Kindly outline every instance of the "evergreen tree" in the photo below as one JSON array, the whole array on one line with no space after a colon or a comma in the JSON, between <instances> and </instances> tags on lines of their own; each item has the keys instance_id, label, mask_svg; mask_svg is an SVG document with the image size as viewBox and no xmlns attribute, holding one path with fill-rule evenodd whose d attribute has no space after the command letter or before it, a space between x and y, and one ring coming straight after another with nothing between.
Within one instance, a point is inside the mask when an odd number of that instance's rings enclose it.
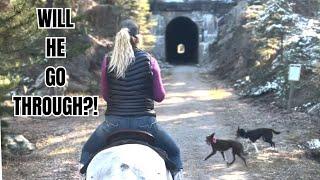
<instances>
[{"instance_id":1,"label":"evergreen tree","mask_svg":"<svg viewBox=\"0 0 320 180\"><path fill-rule=\"evenodd\" d=\"M151 34L151 30L155 25L155 21L154 23L151 19L150 4L149 0L120 0L116 2L116 5L120 7L122 11L122 15L121 19L125 19L129 18L135 20L138 24L140 27L140 33L142 36L142 41L140 45L142 49L143 48L148 50L151 49L155 41L155 37Z\"/></svg>"},{"instance_id":2,"label":"evergreen tree","mask_svg":"<svg viewBox=\"0 0 320 180\"><path fill-rule=\"evenodd\" d=\"M54 61L45 59L44 52L44 41L46 36L67 37L68 45L67 49L68 59L69 59L81 53L90 46L85 38L84 18L80 16L73 17L72 21L77 23L76 29L66 30L39 30L37 24L36 7L71 7L77 1L73 0L61 0L57 1L49 0L45 1L41 0L32 0L28 1L24 0L16 0L0 4L1 11L0 12L0 104L0 116L4 114L12 114L7 108L3 110L3 102L8 99L11 99L11 95L7 93L13 90L19 83L24 84L31 79L24 76L27 69L34 65L38 68L50 65L61 64L67 61L67 60Z\"/></svg>"},{"instance_id":3,"label":"evergreen tree","mask_svg":"<svg viewBox=\"0 0 320 180\"><path fill-rule=\"evenodd\" d=\"M5 100L11 98L8 94L9 90L16 86L22 78L21 76L23 68L27 67L28 65L43 62L43 59L41 55L43 52L43 38L46 33L45 31L41 31L37 29L36 12L35 7L44 5L40 0L27 1L23 0L17 0L5 5L0 13L0 100L1 104ZM10 112L1 105L0 107L0 116Z\"/></svg>"}]
</instances>

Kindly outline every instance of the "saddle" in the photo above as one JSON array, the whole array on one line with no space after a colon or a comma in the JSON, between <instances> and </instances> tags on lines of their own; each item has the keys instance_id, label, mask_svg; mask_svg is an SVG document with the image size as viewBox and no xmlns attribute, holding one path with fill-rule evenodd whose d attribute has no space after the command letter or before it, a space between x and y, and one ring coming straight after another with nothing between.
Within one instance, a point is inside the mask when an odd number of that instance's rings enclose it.
<instances>
[{"instance_id":1,"label":"saddle","mask_svg":"<svg viewBox=\"0 0 320 180\"><path fill-rule=\"evenodd\" d=\"M149 145L154 146L155 140L154 136L152 134L145 131L137 130L125 129L121 129L123 130L118 130L112 133L106 138L107 144L107 148L109 148L115 146L124 144L139 143L146 143Z\"/></svg>"},{"instance_id":2,"label":"saddle","mask_svg":"<svg viewBox=\"0 0 320 180\"><path fill-rule=\"evenodd\" d=\"M169 159L167 153L163 150L159 148L155 147L155 139L153 135L152 134L145 131L137 130L125 129L121 129L123 130L118 130L110 134L106 139L107 144L105 148L102 150L107 149L116 146L127 144L139 144L147 146L156 151L165 162L167 168L171 171L175 170L176 168L175 164ZM81 174L85 174L88 167L88 166L93 158L96 154L94 154L90 159L90 161L81 168L80 171Z\"/></svg>"}]
</instances>

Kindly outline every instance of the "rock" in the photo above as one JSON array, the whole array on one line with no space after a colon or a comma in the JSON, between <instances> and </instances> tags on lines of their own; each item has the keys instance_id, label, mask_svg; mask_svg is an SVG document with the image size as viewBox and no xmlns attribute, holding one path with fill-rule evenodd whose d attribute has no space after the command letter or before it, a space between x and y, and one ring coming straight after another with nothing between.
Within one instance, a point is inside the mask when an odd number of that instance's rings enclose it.
<instances>
[{"instance_id":1,"label":"rock","mask_svg":"<svg viewBox=\"0 0 320 180\"><path fill-rule=\"evenodd\" d=\"M253 49L250 39L252 35L248 32L242 26L244 22L244 16L248 5L246 1L240 1L235 7L222 17L219 17L218 23L219 25L219 32L216 41L210 45L209 50L209 59L211 59L212 68L212 72L216 75L222 78L228 78L234 80L238 79L242 77L247 74L250 62L255 57L252 57L253 53Z\"/></svg>"},{"instance_id":2,"label":"rock","mask_svg":"<svg viewBox=\"0 0 320 180\"><path fill-rule=\"evenodd\" d=\"M318 139L311 139L311 140L307 142L309 148L312 149L320 149L320 140Z\"/></svg>"},{"instance_id":3,"label":"rock","mask_svg":"<svg viewBox=\"0 0 320 180\"><path fill-rule=\"evenodd\" d=\"M317 104L311 107L308 111L309 114L314 115L320 115L320 103Z\"/></svg>"},{"instance_id":4,"label":"rock","mask_svg":"<svg viewBox=\"0 0 320 180\"><path fill-rule=\"evenodd\" d=\"M231 39L233 38L233 33L229 33L227 34L223 37L222 38L222 39L218 41L218 46L222 46L223 45Z\"/></svg>"},{"instance_id":5,"label":"rock","mask_svg":"<svg viewBox=\"0 0 320 180\"><path fill-rule=\"evenodd\" d=\"M35 150L35 145L31 143L22 135L5 135L3 139L3 143L4 151L9 151L10 153L15 155L20 154L29 154L33 151Z\"/></svg>"},{"instance_id":6,"label":"rock","mask_svg":"<svg viewBox=\"0 0 320 180\"><path fill-rule=\"evenodd\" d=\"M78 82L71 82L69 83L69 87L68 89L72 92L87 92L89 90L89 86L86 85L87 83L82 84Z\"/></svg>"},{"instance_id":7,"label":"rock","mask_svg":"<svg viewBox=\"0 0 320 180\"><path fill-rule=\"evenodd\" d=\"M306 148L307 148L306 152L306 156L309 158L314 159L320 162L320 140L318 139L311 139L311 140L306 142Z\"/></svg>"},{"instance_id":8,"label":"rock","mask_svg":"<svg viewBox=\"0 0 320 180\"><path fill-rule=\"evenodd\" d=\"M8 0L2 0L0 3L0 10L5 10L7 7L8 9L8 7L10 3L10 1Z\"/></svg>"},{"instance_id":9,"label":"rock","mask_svg":"<svg viewBox=\"0 0 320 180\"><path fill-rule=\"evenodd\" d=\"M27 91L28 94L41 95L39 96L43 95L48 94L49 90L49 88L45 86L44 79L45 74L44 71L38 75L34 83L30 87Z\"/></svg>"},{"instance_id":10,"label":"rock","mask_svg":"<svg viewBox=\"0 0 320 180\"><path fill-rule=\"evenodd\" d=\"M103 4L109 4L114 5L116 1L117 0L101 0L100 3Z\"/></svg>"},{"instance_id":11,"label":"rock","mask_svg":"<svg viewBox=\"0 0 320 180\"><path fill-rule=\"evenodd\" d=\"M37 96L52 95L65 95L65 93L67 90L69 82L69 78L70 79L68 74L66 74L66 82L64 86L62 87L60 87L50 88L46 86L44 80L45 76L45 72L43 71L37 78L35 82L27 91L28 94L39 95Z\"/></svg>"},{"instance_id":12,"label":"rock","mask_svg":"<svg viewBox=\"0 0 320 180\"><path fill-rule=\"evenodd\" d=\"M86 14L87 19L94 32L95 35L98 35L104 37L114 36L116 33L118 29L118 25L120 21L120 13L121 13L119 8L113 5L105 4L101 5L99 5L95 6L87 11Z\"/></svg>"}]
</instances>

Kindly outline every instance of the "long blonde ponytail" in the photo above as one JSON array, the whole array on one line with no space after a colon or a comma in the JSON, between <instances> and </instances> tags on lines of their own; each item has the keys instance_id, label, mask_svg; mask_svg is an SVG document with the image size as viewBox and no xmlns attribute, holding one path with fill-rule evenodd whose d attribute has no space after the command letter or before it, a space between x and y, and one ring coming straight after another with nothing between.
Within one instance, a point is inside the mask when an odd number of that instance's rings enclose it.
<instances>
[{"instance_id":1,"label":"long blonde ponytail","mask_svg":"<svg viewBox=\"0 0 320 180\"><path fill-rule=\"evenodd\" d=\"M109 65L108 69L110 73L111 72L114 71L116 78L124 78L125 76L125 72L130 64L134 61L135 58L133 48L131 44L131 37L129 33L129 29L127 28L122 28L116 35L114 48Z\"/></svg>"}]
</instances>

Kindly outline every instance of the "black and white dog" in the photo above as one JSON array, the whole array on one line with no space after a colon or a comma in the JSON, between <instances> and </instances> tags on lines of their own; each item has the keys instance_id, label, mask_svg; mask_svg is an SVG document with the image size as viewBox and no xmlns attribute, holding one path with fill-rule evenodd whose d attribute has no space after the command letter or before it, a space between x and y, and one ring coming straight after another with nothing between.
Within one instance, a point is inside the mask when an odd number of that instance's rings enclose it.
<instances>
[{"instance_id":1,"label":"black and white dog","mask_svg":"<svg viewBox=\"0 0 320 180\"><path fill-rule=\"evenodd\" d=\"M275 148L275 144L272 140L273 136L273 132L275 134L280 134L280 132L278 132L272 129L268 128L260 128L252 130L249 130L247 131L238 127L238 129L236 135L237 138L241 137L242 138L249 139L252 143L254 145L256 152L259 152L257 147L255 143L256 141L262 137L262 138L264 142L268 142L271 146Z\"/></svg>"}]
</instances>

